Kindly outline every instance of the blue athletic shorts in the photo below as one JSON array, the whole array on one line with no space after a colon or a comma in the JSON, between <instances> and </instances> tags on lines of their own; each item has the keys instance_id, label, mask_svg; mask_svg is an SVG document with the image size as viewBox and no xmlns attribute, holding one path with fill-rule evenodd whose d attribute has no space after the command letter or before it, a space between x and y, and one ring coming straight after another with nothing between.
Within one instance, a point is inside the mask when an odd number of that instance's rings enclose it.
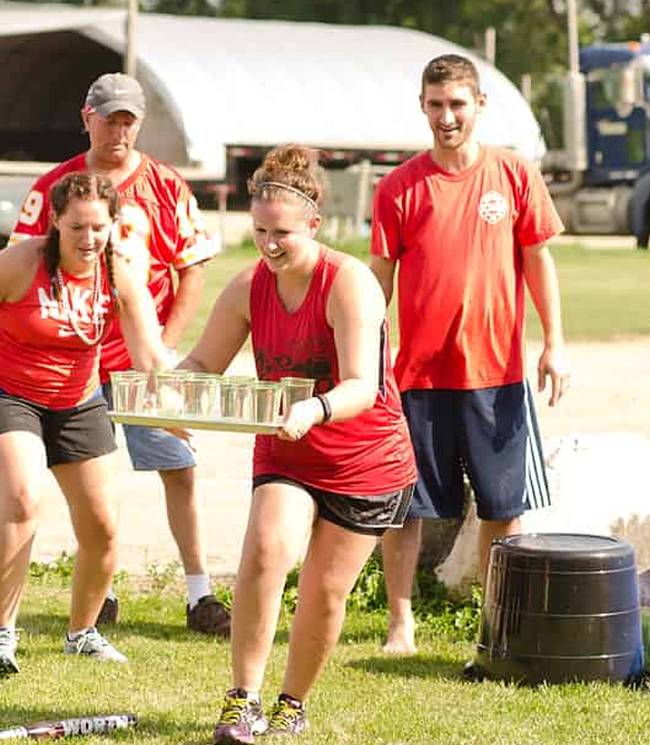
<instances>
[{"instance_id":1,"label":"blue athletic shorts","mask_svg":"<svg viewBox=\"0 0 650 745\"><path fill-rule=\"evenodd\" d=\"M134 470L141 471L161 471L182 469L195 466L196 462L190 448L186 442L161 429L130 425L123 425L123 429L129 454ZM110 408L112 408L112 398L110 382L102 386L103 394Z\"/></svg>"},{"instance_id":2,"label":"blue athletic shorts","mask_svg":"<svg viewBox=\"0 0 650 745\"><path fill-rule=\"evenodd\" d=\"M518 383L510 385L470 391L448 390L412 390L402 393L402 403L408 423L417 461L418 477L409 516L417 518L459 518L462 514L464 495L462 477L467 476L475 496L479 518L485 520L509 520L521 515L526 509L550 504L538 430L528 384Z\"/></svg>"}]
</instances>

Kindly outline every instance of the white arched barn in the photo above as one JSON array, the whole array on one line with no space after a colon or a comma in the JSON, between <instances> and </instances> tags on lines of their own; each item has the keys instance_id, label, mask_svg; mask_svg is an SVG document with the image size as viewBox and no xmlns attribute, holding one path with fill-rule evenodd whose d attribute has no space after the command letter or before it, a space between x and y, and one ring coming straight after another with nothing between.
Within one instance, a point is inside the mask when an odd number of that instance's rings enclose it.
<instances>
[{"instance_id":1,"label":"white arched barn","mask_svg":"<svg viewBox=\"0 0 650 745\"><path fill-rule=\"evenodd\" d=\"M539 128L524 98L505 76L467 51L436 36L402 28L378 26L353 26L141 14L137 26L138 75L148 94L149 112L141 146L159 157L179 165L198 165L220 176L225 173L228 146L271 146L279 142L298 141L329 149L413 151L428 145L430 137L417 100L421 69L431 57L452 51L472 57L479 67L489 104L480 124L482 140L511 147L529 157L540 158L543 149ZM79 110L89 82L103 72L120 70L125 44L125 11L112 9L81 9L69 5L0 3L0 153L21 149L32 154L34 160L58 160L79 148Z\"/></svg>"},{"instance_id":2,"label":"white arched barn","mask_svg":"<svg viewBox=\"0 0 650 745\"><path fill-rule=\"evenodd\" d=\"M148 112L138 145L153 156L181 168L195 168L196 179L227 182L231 190L231 207L244 207L246 180L266 149L281 142L300 142L320 148L327 164L336 170L364 160L389 166L430 145L430 133L418 103L421 70L428 61L439 54L455 52L471 57L478 65L489 102L479 124L482 141L507 146L532 159L541 159L544 149L539 127L528 105L516 87L495 68L456 45L430 34L402 28L381 26L346 26L306 23L140 14L137 25L137 75L147 94ZM112 8L81 8L72 5L0 3L0 160L57 162L85 149L87 142L78 116L89 83L102 73L121 70L125 44L125 10Z\"/></svg>"}]
</instances>

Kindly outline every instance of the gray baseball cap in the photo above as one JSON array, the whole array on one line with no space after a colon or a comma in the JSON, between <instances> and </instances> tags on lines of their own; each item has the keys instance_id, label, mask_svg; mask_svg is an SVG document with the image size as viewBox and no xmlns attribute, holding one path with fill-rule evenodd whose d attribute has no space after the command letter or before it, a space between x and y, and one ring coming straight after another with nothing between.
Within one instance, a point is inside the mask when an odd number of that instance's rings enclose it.
<instances>
[{"instance_id":1,"label":"gray baseball cap","mask_svg":"<svg viewBox=\"0 0 650 745\"><path fill-rule=\"evenodd\" d=\"M144 119L146 105L143 90L137 80L130 76L120 73L109 73L101 76L91 84L86 97L85 105L91 108L104 118L118 111L125 111L129 112L139 119Z\"/></svg>"}]
</instances>

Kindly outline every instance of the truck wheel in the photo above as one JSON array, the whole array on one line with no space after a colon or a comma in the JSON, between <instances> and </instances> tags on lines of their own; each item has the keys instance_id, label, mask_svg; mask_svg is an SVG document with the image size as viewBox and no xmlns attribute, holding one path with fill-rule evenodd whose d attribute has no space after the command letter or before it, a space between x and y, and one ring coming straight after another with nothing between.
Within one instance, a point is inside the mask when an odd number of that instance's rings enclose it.
<instances>
[{"instance_id":1,"label":"truck wheel","mask_svg":"<svg viewBox=\"0 0 650 745\"><path fill-rule=\"evenodd\" d=\"M638 180L634 186L629 205L629 219L631 232L636 236L637 248L647 249L650 236L650 173L645 173Z\"/></svg>"}]
</instances>

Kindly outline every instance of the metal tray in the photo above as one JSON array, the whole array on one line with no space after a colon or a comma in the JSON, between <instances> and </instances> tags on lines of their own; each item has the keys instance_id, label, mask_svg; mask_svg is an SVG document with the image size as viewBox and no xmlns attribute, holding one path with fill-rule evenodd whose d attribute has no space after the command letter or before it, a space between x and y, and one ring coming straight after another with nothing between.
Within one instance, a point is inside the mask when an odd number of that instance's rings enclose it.
<instances>
[{"instance_id":1,"label":"metal tray","mask_svg":"<svg viewBox=\"0 0 650 745\"><path fill-rule=\"evenodd\" d=\"M153 427L168 428L195 429L231 432L239 432L257 434L275 434L282 421L272 424L265 424L233 419L206 419L187 416L179 417L161 416L109 411L109 416L116 422L124 424Z\"/></svg>"}]
</instances>

